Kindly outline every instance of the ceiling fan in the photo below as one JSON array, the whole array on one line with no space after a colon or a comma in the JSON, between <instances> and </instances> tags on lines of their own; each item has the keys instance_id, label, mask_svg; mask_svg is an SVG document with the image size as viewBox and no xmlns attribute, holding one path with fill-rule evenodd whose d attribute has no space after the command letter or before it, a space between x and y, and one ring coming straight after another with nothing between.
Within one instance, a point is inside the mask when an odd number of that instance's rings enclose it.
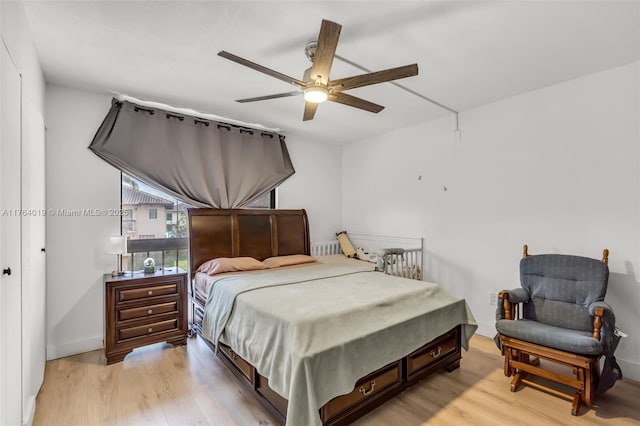
<instances>
[{"instance_id":1,"label":"ceiling fan","mask_svg":"<svg viewBox=\"0 0 640 426\"><path fill-rule=\"evenodd\" d=\"M329 80L330 73L342 25L326 20L322 20L320 31L317 42L308 43L306 50L307 56L314 64L305 71L301 80L291 77L225 51L220 51L218 55L296 86L299 90L288 92L237 100L237 102L244 103L299 95L304 94L305 104L303 121L312 120L319 104L328 100L375 113L379 112L385 107L343 92L346 90L408 77L418 75L418 64L409 65L333 80Z\"/></svg>"}]
</instances>

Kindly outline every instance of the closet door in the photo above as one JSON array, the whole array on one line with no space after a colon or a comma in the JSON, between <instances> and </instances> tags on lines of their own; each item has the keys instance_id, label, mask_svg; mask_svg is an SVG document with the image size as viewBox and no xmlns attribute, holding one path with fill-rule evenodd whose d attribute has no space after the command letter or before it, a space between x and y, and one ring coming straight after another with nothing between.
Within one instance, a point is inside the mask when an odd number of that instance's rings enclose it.
<instances>
[{"instance_id":1,"label":"closet door","mask_svg":"<svg viewBox=\"0 0 640 426\"><path fill-rule=\"evenodd\" d=\"M21 387L21 268L21 169L21 78L4 45L0 41L0 229L0 268L3 272L0 276L0 378L0 425L20 425L22 420Z\"/></svg>"}]
</instances>

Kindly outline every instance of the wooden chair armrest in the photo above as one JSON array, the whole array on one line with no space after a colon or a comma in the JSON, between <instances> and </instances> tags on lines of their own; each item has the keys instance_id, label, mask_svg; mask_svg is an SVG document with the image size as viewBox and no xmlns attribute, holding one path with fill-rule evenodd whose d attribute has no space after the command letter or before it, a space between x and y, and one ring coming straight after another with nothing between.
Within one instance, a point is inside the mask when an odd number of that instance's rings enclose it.
<instances>
[{"instance_id":1,"label":"wooden chair armrest","mask_svg":"<svg viewBox=\"0 0 640 426\"><path fill-rule=\"evenodd\" d=\"M503 301L502 302L503 306L505 315L505 319L509 320L513 320L514 318L514 308L513 303L509 302L509 295L508 291L502 291L498 293L498 299Z\"/></svg>"},{"instance_id":2,"label":"wooden chair armrest","mask_svg":"<svg viewBox=\"0 0 640 426\"><path fill-rule=\"evenodd\" d=\"M604 308L601 306L597 306L595 309L594 315L593 328L593 332L592 334L593 338L599 341L601 339L601 335L602 319L604 315Z\"/></svg>"}]
</instances>

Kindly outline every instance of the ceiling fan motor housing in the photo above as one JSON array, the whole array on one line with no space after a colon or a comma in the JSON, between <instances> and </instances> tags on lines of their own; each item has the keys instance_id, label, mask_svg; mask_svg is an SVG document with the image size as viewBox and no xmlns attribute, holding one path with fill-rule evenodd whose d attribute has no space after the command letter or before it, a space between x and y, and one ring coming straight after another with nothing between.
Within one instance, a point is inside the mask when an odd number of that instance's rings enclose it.
<instances>
[{"instance_id":1,"label":"ceiling fan motor housing","mask_svg":"<svg viewBox=\"0 0 640 426\"><path fill-rule=\"evenodd\" d=\"M317 46L317 41L310 41L306 44L305 49L305 54L309 61L313 63L315 58L315 54Z\"/></svg>"}]
</instances>

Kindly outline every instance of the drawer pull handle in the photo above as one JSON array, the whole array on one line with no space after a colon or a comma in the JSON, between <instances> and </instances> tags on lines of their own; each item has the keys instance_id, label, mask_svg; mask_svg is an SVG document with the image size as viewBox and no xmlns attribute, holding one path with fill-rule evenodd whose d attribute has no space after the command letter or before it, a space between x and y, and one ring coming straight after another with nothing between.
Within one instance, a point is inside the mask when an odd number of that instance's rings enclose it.
<instances>
[{"instance_id":1,"label":"drawer pull handle","mask_svg":"<svg viewBox=\"0 0 640 426\"><path fill-rule=\"evenodd\" d=\"M238 355L235 352L231 351L230 350L230 354L233 361L236 361L238 359Z\"/></svg>"},{"instance_id":2,"label":"drawer pull handle","mask_svg":"<svg viewBox=\"0 0 640 426\"><path fill-rule=\"evenodd\" d=\"M153 312L152 308L151 310L150 308L147 312L148 314L152 314Z\"/></svg>"},{"instance_id":3,"label":"drawer pull handle","mask_svg":"<svg viewBox=\"0 0 640 426\"><path fill-rule=\"evenodd\" d=\"M436 358L440 356L442 351L442 350L441 346L438 346L437 348L437 352L436 350L432 350L430 351L430 355L432 358Z\"/></svg>"},{"instance_id":4,"label":"drawer pull handle","mask_svg":"<svg viewBox=\"0 0 640 426\"><path fill-rule=\"evenodd\" d=\"M149 327L151 328L148 328L148 333L152 333L153 332L153 328Z\"/></svg>"},{"instance_id":5,"label":"drawer pull handle","mask_svg":"<svg viewBox=\"0 0 640 426\"><path fill-rule=\"evenodd\" d=\"M151 291L150 289L147 293L148 295L152 295L153 293L152 289Z\"/></svg>"},{"instance_id":6,"label":"drawer pull handle","mask_svg":"<svg viewBox=\"0 0 640 426\"><path fill-rule=\"evenodd\" d=\"M370 384L370 388L371 389L367 390L362 386L360 387L359 391L363 396L367 396L371 394L374 390L375 386L375 381L371 381Z\"/></svg>"}]
</instances>

